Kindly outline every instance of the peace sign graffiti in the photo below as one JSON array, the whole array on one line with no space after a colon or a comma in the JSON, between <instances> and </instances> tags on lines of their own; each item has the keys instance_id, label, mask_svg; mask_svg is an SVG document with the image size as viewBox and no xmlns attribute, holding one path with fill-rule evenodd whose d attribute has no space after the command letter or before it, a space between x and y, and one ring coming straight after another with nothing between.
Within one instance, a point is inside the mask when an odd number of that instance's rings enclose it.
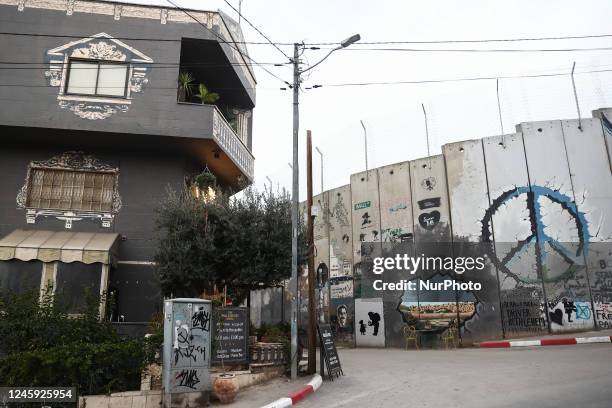
<instances>
[{"instance_id":1,"label":"peace sign graffiti","mask_svg":"<svg viewBox=\"0 0 612 408\"><path fill-rule=\"evenodd\" d=\"M488 243L492 242L492 217L503 206L525 194L531 229L531 233L527 238L520 240L500 259L491 247L490 255L494 263L503 273L512 278L518 283L529 284L538 283L539 281L515 274L508 268L508 264L516 257L525 252L531 246L535 246L536 264L538 271L542 271L548 255L546 245L559 255L571 265L575 264L577 259L587 253L589 238L588 224L583 213L579 211L574 201L569 197L556 190L542 186L533 185L529 186L517 187L503 193L492 202L482 221L482 242ZM543 221L542 206L543 200L548 200L560 206L563 211L567 211L578 232L578 239L577 246L570 248L547 234L545 230L546 226ZM557 281L566 278L565 273L553 279ZM566 273L572 273L571 268Z\"/></svg>"}]
</instances>

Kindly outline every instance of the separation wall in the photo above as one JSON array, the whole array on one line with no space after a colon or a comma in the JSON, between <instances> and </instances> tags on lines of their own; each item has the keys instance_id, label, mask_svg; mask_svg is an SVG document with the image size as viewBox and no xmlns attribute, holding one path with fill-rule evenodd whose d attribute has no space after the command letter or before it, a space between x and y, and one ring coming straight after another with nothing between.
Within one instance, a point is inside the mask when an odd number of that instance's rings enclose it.
<instances>
[{"instance_id":1,"label":"separation wall","mask_svg":"<svg viewBox=\"0 0 612 408\"><path fill-rule=\"evenodd\" d=\"M553 332L577 331L612 327L612 256L602 244L612 242L612 110L601 109L593 112L594 119L572 120L521 123L516 133L454 143L443 146L441 155L394 164L352 175L350 184L319 195L324 210L320 233L315 232L316 265L326 261L329 268L329 316L339 341L359 346L400 347L404 345L402 329L407 324L424 324L430 315L444 313L445 319L436 318L434 324L458 324L463 344L504 337L508 338ZM474 293L414 290L392 294L374 291L370 285L362 285L361 265L382 250L382 243L414 242L416 251L427 251L428 243L449 243L444 251L455 256L483 256L464 252L474 243L486 244L487 260L485 270L458 275L435 272L413 276L396 272L398 279L415 279L472 281L482 283L482 289ZM374 323L379 329L374 337Z\"/></svg>"}]
</instances>

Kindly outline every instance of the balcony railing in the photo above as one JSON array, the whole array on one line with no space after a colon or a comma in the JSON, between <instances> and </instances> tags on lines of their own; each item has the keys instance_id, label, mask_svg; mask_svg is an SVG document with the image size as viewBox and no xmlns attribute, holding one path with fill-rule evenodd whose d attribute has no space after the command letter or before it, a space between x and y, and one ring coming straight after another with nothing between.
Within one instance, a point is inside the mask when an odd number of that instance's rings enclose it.
<instances>
[{"instance_id":1,"label":"balcony railing","mask_svg":"<svg viewBox=\"0 0 612 408\"><path fill-rule=\"evenodd\" d=\"M216 106L214 106L213 115L213 127L212 132L213 138L216 142L249 179L252 181L254 176L254 158L248 149L244 144Z\"/></svg>"}]
</instances>

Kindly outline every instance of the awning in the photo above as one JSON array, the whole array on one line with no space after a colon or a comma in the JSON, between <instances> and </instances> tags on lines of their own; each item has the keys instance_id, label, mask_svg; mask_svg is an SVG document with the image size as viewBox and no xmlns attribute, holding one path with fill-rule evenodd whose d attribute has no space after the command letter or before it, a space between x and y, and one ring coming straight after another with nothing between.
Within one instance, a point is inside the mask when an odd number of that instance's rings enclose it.
<instances>
[{"instance_id":1,"label":"awning","mask_svg":"<svg viewBox=\"0 0 612 408\"><path fill-rule=\"evenodd\" d=\"M60 261L65 263L78 262L89 264L94 263L113 264L116 260L119 234L115 233L101 233L31 230L16 230L0 240L0 260L7 260L16 259L24 261L37 260L44 262Z\"/></svg>"}]
</instances>

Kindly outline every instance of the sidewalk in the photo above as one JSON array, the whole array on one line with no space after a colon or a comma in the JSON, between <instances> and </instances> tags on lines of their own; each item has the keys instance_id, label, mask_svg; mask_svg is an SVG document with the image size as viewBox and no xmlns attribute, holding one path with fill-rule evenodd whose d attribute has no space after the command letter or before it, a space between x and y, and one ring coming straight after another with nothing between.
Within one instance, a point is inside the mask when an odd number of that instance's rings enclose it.
<instances>
[{"instance_id":1,"label":"sidewalk","mask_svg":"<svg viewBox=\"0 0 612 408\"><path fill-rule=\"evenodd\" d=\"M286 397L295 391L301 388L312 379L312 375L307 376L300 376L295 382L290 382L287 377L282 377L271 380L263 384L253 386L240 390L235 400L231 405L231 408L255 408L264 406L280 398ZM217 401L213 401L213 406L228 406L221 404Z\"/></svg>"},{"instance_id":2,"label":"sidewalk","mask_svg":"<svg viewBox=\"0 0 612 408\"><path fill-rule=\"evenodd\" d=\"M589 343L591 338L593 342L599 340L603 341L606 337L611 344L612 342L612 330L598 330L600 331L577 332L573 332L550 334L529 337L513 338L474 343L474 346L483 348L492 347L517 347L536 346L559 345L571 345Z\"/></svg>"}]
</instances>

